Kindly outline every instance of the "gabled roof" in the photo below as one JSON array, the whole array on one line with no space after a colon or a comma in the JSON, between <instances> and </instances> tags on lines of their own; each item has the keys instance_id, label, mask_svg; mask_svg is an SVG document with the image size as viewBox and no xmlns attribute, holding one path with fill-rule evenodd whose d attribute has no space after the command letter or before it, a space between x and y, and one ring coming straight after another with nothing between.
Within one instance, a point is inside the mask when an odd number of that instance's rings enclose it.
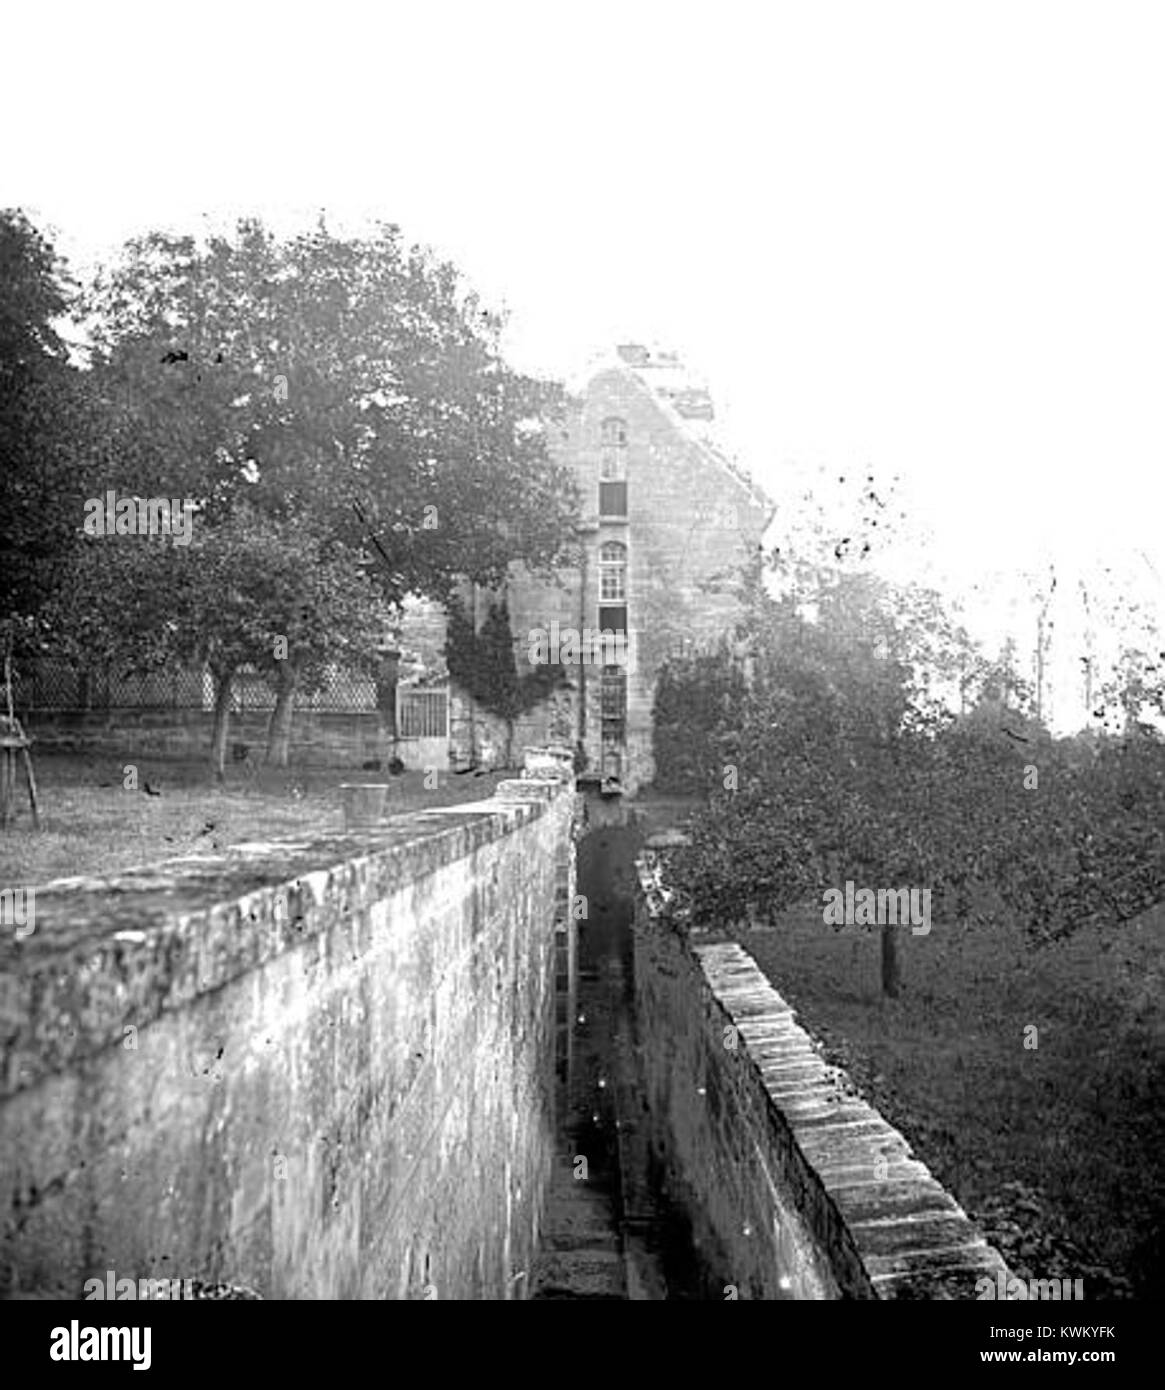
<instances>
[{"instance_id":1,"label":"gabled roof","mask_svg":"<svg viewBox=\"0 0 1165 1390\"><path fill-rule=\"evenodd\" d=\"M752 500L771 517L776 505L752 478L745 467L726 449L715 422L711 399L705 382L681 362L676 353L628 343L593 361L588 374L588 382L607 372L617 371L635 382L649 397L676 432L696 445L705 456L748 492Z\"/></svg>"}]
</instances>

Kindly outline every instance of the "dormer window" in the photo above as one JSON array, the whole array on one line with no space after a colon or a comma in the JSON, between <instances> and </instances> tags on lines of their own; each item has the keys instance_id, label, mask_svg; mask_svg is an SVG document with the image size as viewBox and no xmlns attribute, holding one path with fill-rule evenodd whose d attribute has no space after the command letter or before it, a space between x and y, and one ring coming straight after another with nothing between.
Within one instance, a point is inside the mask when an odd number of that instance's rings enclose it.
<instances>
[{"instance_id":1,"label":"dormer window","mask_svg":"<svg viewBox=\"0 0 1165 1390\"><path fill-rule=\"evenodd\" d=\"M623 544L616 542L608 542L601 545L599 570L600 584L600 599L601 603L616 602L625 602L626 596L627 549Z\"/></svg>"}]
</instances>

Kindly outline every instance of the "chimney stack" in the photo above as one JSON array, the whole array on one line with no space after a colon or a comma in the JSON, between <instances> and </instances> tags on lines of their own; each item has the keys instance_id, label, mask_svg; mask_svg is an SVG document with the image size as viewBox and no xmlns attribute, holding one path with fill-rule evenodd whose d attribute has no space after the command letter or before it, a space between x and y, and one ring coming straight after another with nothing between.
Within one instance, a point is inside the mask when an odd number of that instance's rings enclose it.
<instances>
[{"instance_id":1,"label":"chimney stack","mask_svg":"<svg viewBox=\"0 0 1165 1390\"><path fill-rule=\"evenodd\" d=\"M622 344L617 346L617 353L623 361L632 366L640 367L648 365L651 355L647 347L639 344Z\"/></svg>"}]
</instances>

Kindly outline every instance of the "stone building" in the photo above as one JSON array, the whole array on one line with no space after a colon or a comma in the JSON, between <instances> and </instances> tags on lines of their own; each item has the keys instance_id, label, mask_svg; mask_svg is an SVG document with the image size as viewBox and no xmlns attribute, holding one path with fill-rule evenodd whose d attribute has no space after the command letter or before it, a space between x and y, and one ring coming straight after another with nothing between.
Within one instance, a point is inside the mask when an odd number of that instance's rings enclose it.
<instances>
[{"instance_id":1,"label":"stone building","mask_svg":"<svg viewBox=\"0 0 1165 1390\"><path fill-rule=\"evenodd\" d=\"M580 564L549 583L514 567L506 592L518 669L527 672L537 660L562 660L568 684L516 723L512 746L561 742L585 753L585 775L598 776L607 787L632 791L652 778L651 729L655 685L662 665L672 654L710 649L729 631L738 611L741 568L756 552L773 510L772 503L716 443L712 400L674 355L627 344L594 370L552 449L574 471L583 499L579 541ZM494 751L510 736L453 692L453 762L466 761L470 740L479 756L483 742ZM622 641L594 641L598 633L621 635Z\"/></svg>"}]
</instances>

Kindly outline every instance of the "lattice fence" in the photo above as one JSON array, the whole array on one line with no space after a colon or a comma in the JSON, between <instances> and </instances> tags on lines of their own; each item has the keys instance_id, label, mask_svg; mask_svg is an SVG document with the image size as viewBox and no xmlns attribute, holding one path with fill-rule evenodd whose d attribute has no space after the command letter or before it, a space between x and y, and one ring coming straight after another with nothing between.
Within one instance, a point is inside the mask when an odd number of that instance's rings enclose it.
<instances>
[{"instance_id":1,"label":"lattice fence","mask_svg":"<svg viewBox=\"0 0 1165 1390\"><path fill-rule=\"evenodd\" d=\"M196 709L203 707L204 683L200 672L175 666L157 670L145 675L132 675L107 667L86 668L64 659L45 657L37 660L14 663L13 674L14 698L17 708L23 711L100 710L123 708Z\"/></svg>"},{"instance_id":2,"label":"lattice fence","mask_svg":"<svg viewBox=\"0 0 1165 1390\"><path fill-rule=\"evenodd\" d=\"M14 700L19 711L30 712L136 709L177 710L209 709L213 707L213 685L208 672L171 665L143 675L129 674L110 667L83 668L62 659L42 658L14 667ZM297 693L296 708L326 712L363 712L391 708L392 688L380 685L372 675L332 667L319 691ZM275 689L260 673L245 669L236 674L233 689L233 711L271 710L276 702Z\"/></svg>"}]
</instances>

